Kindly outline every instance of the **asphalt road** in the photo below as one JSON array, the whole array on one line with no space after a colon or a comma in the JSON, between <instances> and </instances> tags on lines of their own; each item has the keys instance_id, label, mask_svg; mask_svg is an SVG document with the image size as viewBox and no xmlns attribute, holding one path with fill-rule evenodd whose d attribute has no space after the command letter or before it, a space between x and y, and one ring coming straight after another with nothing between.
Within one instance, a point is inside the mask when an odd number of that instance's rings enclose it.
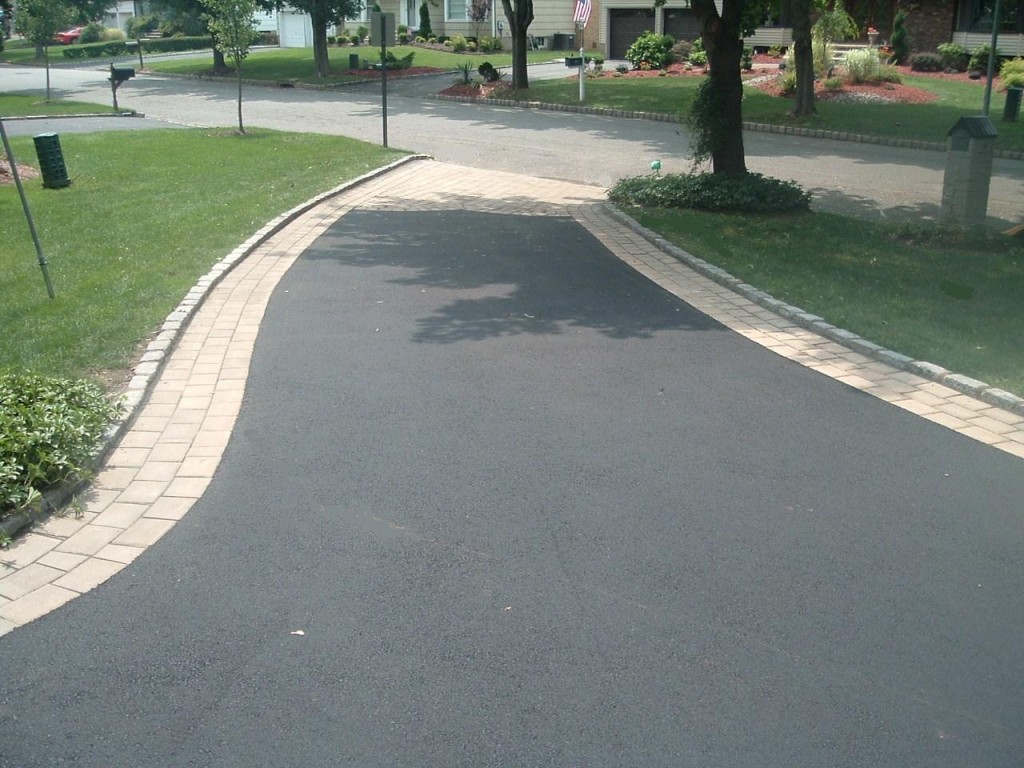
<instances>
[{"instance_id":1,"label":"asphalt road","mask_svg":"<svg viewBox=\"0 0 1024 768\"><path fill-rule=\"evenodd\" d=\"M651 160L661 159L664 172L684 172L692 167L688 139L678 124L426 100L405 95L411 86L403 84L389 99L388 136L390 145L429 154L441 161L610 187L620 178L648 173ZM749 132L744 136L749 169L798 182L814 195L814 208L870 218L910 219L939 216L945 161L945 153ZM379 143L383 137L380 95L363 89L335 92L248 87L244 92L244 118L249 124L278 129L345 135ZM141 75L120 88L119 103L163 122L201 126L230 126L237 123L235 85L229 82L208 82ZM1024 161L995 160L989 198L990 225L1001 228L1021 223L1024 206ZM107 104L111 101L106 69L53 71L54 90L61 95ZM4 90L37 90L44 86L41 70L1 68Z\"/></svg>"},{"instance_id":2,"label":"asphalt road","mask_svg":"<svg viewBox=\"0 0 1024 768\"><path fill-rule=\"evenodd\" d=\"M1024 749L1021 649L1024 601L1020 588L1024 478L1020 461L795 365L728 331L631 271L572 220L481 214L354 211L332 226L287 273L272 297L255 349L246 399L223 462L205 496L169 534L110 582L0 640L0 765L12 768L219 766L521 766L789 768L796 766L1017 767Z\"/></svg>"}]
</instances>

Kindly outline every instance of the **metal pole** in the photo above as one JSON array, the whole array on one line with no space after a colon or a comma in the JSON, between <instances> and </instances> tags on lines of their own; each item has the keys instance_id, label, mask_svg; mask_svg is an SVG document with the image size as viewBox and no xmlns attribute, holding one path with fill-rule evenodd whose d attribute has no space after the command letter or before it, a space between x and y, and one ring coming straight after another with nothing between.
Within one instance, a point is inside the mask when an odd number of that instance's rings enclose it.
<instances>
[{"instance_id":1,"label":"metal pole","mask_svg":"<svg viewBox=\"0 0 1024 768\"><path fill-rule=\"evenodd\" d=\"M381 77L382 87L382 117L383 139L383 147L388 148L387 115L387 71L386 48L386 38L385 33L386 25L384 13L380 13L381 56L381 61L382 73Z\"/></svg>"},{"instance_id":2,"label":"metal pole","mask_svg":"<svg viewBox=\"0 0 1024 768\"><path fill-rule=\"evenodd\" d=\"M982 114L986 117L989 116L992 89L994 74L999 22L1000 4L1000 0L995 0L993 16L993 27L991 37L986 86L984 91L983 108Z\"/></svg>"},{"instance_id":3,"label":"metal pole","mask_svg":"<svg viewBox=\"0 0 1024 768\"><path fill-rule=\"evenodd\" d=\"M585 103L586 87L585 79L586 75L586 67L584 55L584 49L581 44L579 51L580 60L579 71L579 99L580 103Z\"/></svg>"},{"instance_id":4,"label":"metal pole","mask_svg":"<svg viewBox=\"0 0 1024 768\"><path fill-rule=\"evenodd\" d=\"M0 135L15 184L19 194L37 254L37 259L43 274L44 280L49 298L53 299L55 295L52 283L49 275L47 261L40 242L31 214L28 202L4 126L2 118L0 118Z\"/></svg>"}]
</instances>

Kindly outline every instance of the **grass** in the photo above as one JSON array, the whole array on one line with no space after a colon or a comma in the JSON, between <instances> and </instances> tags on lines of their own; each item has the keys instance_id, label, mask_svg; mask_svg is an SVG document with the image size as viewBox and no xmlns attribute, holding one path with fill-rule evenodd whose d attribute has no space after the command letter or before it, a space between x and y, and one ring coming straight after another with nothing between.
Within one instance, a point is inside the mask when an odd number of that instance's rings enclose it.
<instances>
[{"instance_id":1,"label":"grass","mask_svg":"<svg viewBox=\"0 0 1024 768\"><path fill-rule=\"evenodd\" d=\"M99 105L91 103L60 100L52 100L48 101L35 95L15 94L0 93L0 117L56 115L91 113L107 113L111 111L111 107L107 105Z\"/></svg>"},{"instance_id":2,"label":"grass","mask_svg":"<svg viewBox=\"0 0 1024 768\"><path fill-rule=\"evenodd\" d=\"M743 120L757 123L802 126L808 128L944 143L950 129L960 117L978 115L982 110L983 87L974 82L955 82L923 77L906 77L903 83L937 94L939 100L926 104L858 104L817 101L818 115L797 119L789 115L791 99L771 96L753 87L744 88ZM586 88L586 104L591 107L640 111L678 115L687 108L702 79L698 77L654 77L650 78L604 78L588 80ZM511 98L559 104L578 104L578 82L566 79L533 82L527 91ZM999 134L995 144L1000 149L1024 151L1024 121L1004 122L1000 120L1005 100L1005 93L993 91L990 112Z\"/></svg>"},{"instance_id":3,"label":"grass","mask_svg":"<svg viewBox=\"0 0 1024 768\"><path fill-rule=\"evenodd\" d=\"M1024 320L1024 240L1003 235L968 235L922 226L873 224L824 213L770 217L650 209L632 213L639 221L672 242L777 297L884 346L920 360L925 360L1024 396L1024 354L1020 353Z\"/></svg>"},{"instance_id":4,"label":"grass","mask_svg":"<svg viewBox=\"0 0 1024 768\"><path fill-rule=\"evenodd\" d=\"M243 76L250 79L270 81L291 80L307 83L323 82L314 77L312 48L291 48L254 51L243 63ZM434 68L443 71L453 71L468 60L474 62L474 68L486 60L496 66L511 65L511 52L498 52L486 54L453 53L415 46L394 46L388 49L399 59L410 53L414 53L413 66ZM356 54L360 60L379 61L380 49L368 46L343 46L329 48L332 73L326 80L330 83L342 83L365 79L364 75L354 76L348 74L349 55ZM146 68L153 71L180 74L201 74L210 72L210 57L200 58L184 58L147 61ZM532 51L528 53L530 62L552 61L559 55L544 51Z\"/></svg>"},{"instance_id":5,"label":"grass","mask_svg":"<svg viewBox=\"0 0 1024 768\"><path fill-rule=\"evenodd\" d=\"M56 292L56 299L49 300L14 185L0 186L0 271L4 276L0 306L0 369L30 369L61 376L103 377L103 372L125 370L139 344L157 327L203 273L272 218L311 197L403 154L346 138L254 130L243 136L224 131L166 130L63 135L62 147L72 186L62 189L43 190L39 178L25 184ZM31 138L11 138L15 155L22 164L35 164Z\"/></svg>"}]
</instances>

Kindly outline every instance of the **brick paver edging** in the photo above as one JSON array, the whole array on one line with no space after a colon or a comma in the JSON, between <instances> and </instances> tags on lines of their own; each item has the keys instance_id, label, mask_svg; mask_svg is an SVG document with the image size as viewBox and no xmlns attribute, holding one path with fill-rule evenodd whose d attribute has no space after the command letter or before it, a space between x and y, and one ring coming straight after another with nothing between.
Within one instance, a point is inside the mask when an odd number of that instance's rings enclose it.
<instances>
[{"instance_id":1,"label":"brick paver edging","mask_svg":"<svg viewBox=\"0 0 1024 768\"><path fill-rule=\"evenodd\" d=\"M121 397L123 416L108 429L103 439L103 444L93 463L95 467L102 465L122 436L128 431L181 334L211 291L233 268L274 235L299 217L323 202L346 192L412 161L431 159L425 155L416 154L407 156L355 178L305 201L273 219L211 268L207 274L201 277L164 321L155 339L150 342L133 370L133 375ZM12 538L25 529L44 520L50 515L67 505L87 480L55 488L45 494L39 512L13 515L0 522L0 533Z\"/></svg>"},{"instance_id":2,"label":"brick paver edging","mask_svg":"<svg viewBox=\"0 0 1024 768\"><path fill-rule=\"evenodd\" d=\"M806 328L860 353L889 365L944 385L989 404L1024 416L1024 399L1004 390L992 387L984 382L953 372L930 362L914 360L910 357L887 349L853 333L830 324L822 318L779 300L733 276L724 270L699 258L676 246L656 233L644 227L612 204L606 206L613 217L660 249L706 277L742 295L749 300Z\"/></svg>"},{"instance_id":3,"label":"brick paver edging","mask_svg":"<svg viewBox=\"0 0 1024 768\"><path fill-rule=\"evenodd\" d=\"M571 105L551 104L533 101L526 102L508 99L481 99L470 97L435 94L429 97L435 100L485 104L496 106L566 112L662 122L681 122L679 117L672 114ZM814 138L936 151L946 151L945 143L891 138L846 132L804 128L796 126L764 124L744 121L743 130L754 132L775 133ZM1017 151L997 149L992 152L995 157L1003 159L1024 160L1024 151Z\"/></svg>"}]
</instances>

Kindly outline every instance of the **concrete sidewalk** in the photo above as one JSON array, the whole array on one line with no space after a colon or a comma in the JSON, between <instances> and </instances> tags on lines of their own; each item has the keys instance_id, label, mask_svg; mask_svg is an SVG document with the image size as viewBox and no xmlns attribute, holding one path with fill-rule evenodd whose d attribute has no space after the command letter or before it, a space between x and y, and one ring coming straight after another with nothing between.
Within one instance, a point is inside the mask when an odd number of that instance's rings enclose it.
<instances>
[{"instance_id":1,"label":"concrete sidewalk","mask_svg":"<svg viewBox=\"0 0 1024 768\"><path fill-rule=\"evenodd\" d=\"M352 210L433 211L460 210L573 218L627 264L667 290L744 337L806 367L1006 453L1024 458L1024 417L864 354L759 305L742 293L700 274L623 220L606 203L602 188L413 159L328 196L253 247L242 246L202 280L168 321L137 369L131 395L138 403L135 418L81 503L82 515L51 518L0 554L0 635L53 610L111 577L172 528L201 496L216 471L243 402L250 357L269 298L287 269L329 226Z\"/></svg>"}]
</instances>

